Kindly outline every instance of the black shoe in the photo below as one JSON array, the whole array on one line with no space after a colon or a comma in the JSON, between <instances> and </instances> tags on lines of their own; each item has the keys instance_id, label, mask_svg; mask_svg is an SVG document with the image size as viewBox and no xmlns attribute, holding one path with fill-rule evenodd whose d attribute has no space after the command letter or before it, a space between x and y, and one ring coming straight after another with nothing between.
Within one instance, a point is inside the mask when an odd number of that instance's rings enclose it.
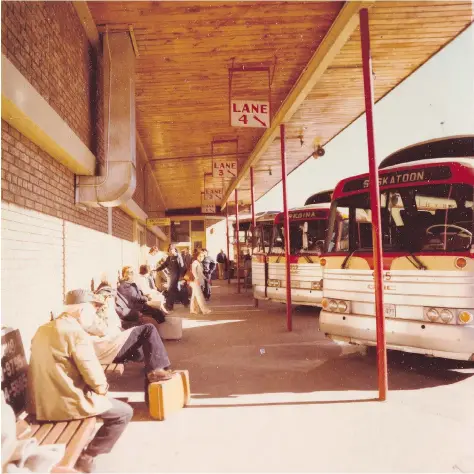
<instances>
[{"instance_id":1,"label":"black shoe","mask_svg":"<svg viewBox=\"0 0 474 474\"><path fill-rule=\"evenodd\" d=\"M79 457L75 465L75 469L79 470L80 472L87 473L92 473L96 471L95 458L87 454L83 453L79 456Z\"/></svg>"}]
</instances>

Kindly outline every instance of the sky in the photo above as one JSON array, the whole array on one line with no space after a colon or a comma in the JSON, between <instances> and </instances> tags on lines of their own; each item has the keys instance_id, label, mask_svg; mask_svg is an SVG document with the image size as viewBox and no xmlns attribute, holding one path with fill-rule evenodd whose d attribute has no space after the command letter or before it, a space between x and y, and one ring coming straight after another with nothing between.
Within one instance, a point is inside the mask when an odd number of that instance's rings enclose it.
<instances>
[{"instance_id":1,"label":"sky","mask_svg":"<svg viewBox=\"0 0 474 474\"><path fill-rule=\"evenodd\" d=\"M376 156L378 162L396 150L415 143L435 138L465 134L474 134L474 25L471 26L375 105L374 113ZM290 174L287 182L289 208L303 205L307 197L317 192L334 187L341 179L368 171L367 145L364 115L325 146L325 156L316 160L311 158ZM281 183L256 202L256 212L271 210L283 210Z\"/></svg>"}]
</instances>

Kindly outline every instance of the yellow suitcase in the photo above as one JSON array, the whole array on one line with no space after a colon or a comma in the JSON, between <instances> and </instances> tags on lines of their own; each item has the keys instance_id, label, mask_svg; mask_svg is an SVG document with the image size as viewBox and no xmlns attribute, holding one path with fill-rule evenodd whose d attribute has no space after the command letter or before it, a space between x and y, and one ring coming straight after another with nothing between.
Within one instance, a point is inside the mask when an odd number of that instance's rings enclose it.
<instances>
[{"instance_id":1,"label":"yellow suitcase","mask_svg":"<svg viewBox=\"0 0 474 474\"><path fill-rule=\"evenodd\" d=\"M151 383L148 387L149 411L152 418L162 421L173 413L188 405L190 398L190 391L189 374L187 370L178 370L170 380Z\"/></svg>"}]
</instances>

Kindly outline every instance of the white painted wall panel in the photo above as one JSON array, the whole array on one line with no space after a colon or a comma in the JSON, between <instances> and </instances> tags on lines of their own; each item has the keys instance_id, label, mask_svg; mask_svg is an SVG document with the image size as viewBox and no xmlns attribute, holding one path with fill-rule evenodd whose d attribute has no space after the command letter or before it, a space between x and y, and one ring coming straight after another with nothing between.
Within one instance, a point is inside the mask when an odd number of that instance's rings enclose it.
<instances>
[{"instance_id":1,"label":"white painted wall panel","mask_svg":"<svg viewBox=\"0 0 474 474\"><path fill-rule=\"evenodd\" d=\"M2 325L19 328L22 334L26 350L29 351L30 341L38 326L49 320L51 311L57 311L61 308L63 296L63 246L62 242L63 222L59 219L13 205L2 202L2 218L1 293Z\"/></svg>"}]
</instances>

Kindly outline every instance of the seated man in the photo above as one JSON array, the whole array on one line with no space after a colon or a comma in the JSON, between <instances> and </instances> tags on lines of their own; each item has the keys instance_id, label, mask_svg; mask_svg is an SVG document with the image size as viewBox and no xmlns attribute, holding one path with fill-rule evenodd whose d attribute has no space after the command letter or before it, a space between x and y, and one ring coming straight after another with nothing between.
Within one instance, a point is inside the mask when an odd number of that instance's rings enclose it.
<instances>
[{"instance_id":1,"label":"seated man","mask_svg":"<svg viewBox=\"0 0 474 474\"><path fill-rule=\"evenodd\" d=\"M131 309L150 316L158 322L159 324L164 322L165 318L164 314L160 309L153 307L147 303L152 299L145 296L138 287L134 280L134 272L131 266L125 266L122 270L122 280L117 289L118 293L126 300L127 306Z\"/></svg>"},{"instance_id":2,"label":"seated man","mask_svg":"<svg viewBox=\"0 0 474 474\"><path fill-rule=\"evenodd\" d=\"M157 289L155 282L148 265L141 265L140 267L139 274L136 278L136 283L139 289L149 300L148 304L153 307L160 309L163 313L168 314L168 312L165 307L165 298L163 294Z\"/></svg>"},{"instance_id":3,"label":"seated man","mask_svg":"<svg viewBox=\"0 0 474 474\"><path fill-rule=\"evenodd\" d=\"M100 362L94 351L92 341L78 320L93 320L95 313L92 296L81 290L68 293L66 300L66 311L56 319L41 326L37 331L32 341L30 366L28 375L30 388L28 404L30 413L36 414L37 419L43 421L58 421L80 419L95 416L102 418L103 424L87 447L80 456L75 467L84 472L93 472L95 468L94 459L97 455L109 453L133 416L133 409L126 403L107 397L108 384Z\"/></svg>"}]
</instances>

